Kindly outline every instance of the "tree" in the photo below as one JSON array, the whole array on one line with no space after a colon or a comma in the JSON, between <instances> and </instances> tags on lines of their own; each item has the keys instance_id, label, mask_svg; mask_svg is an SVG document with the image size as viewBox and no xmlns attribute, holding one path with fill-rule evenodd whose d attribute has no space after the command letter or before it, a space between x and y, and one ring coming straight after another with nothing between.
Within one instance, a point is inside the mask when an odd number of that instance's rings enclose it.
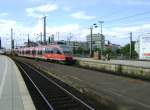
<instances>
[{"instance_id":1,"label":"tree","mask_svg":"<svg viewBox=\"0 0 150 110\"><path fill-rule=\"evenodd\" d=\"M107 55L113 56L114 54L111 48L107 48L104 52L105 55L109 54Z\"/></svg>"},{"instance_id":2,"label":"tree","mask_svg":"<svg viewBox=\"0 0 150 110\"><path fill-rule=\"evenodd\" d=\"M123 54L125 56L130 56L130 44L129 44L125 45L125 46L121 48L121 54Z\"/></svg>"},{"instance_id":3,"label":"tree","mask_svg":"<svg viewBox=\"0 0 150 110\"><path fill-rule=\"evenodd\" d=\"M82 54L84 50L82 47L78 47L77 49L74 49L74 54Z\"/></svg>"},{"instance_id":4,"label":"tree","mask_svg":"<svg viewBox=\"0 0 150 110\"><path fill-rule=\"evenodd\" d=\"M116 55L120 55L121 53L121 49L117 49L115 53Z\"/></svg>"},{"instance_id":5,"label":"tree","mask_svg":"<svg viewBox=\"0 0 150 110\"><path fill-rule=\"evenodd\" d=\"M131 56L130 55L130 44L129 44L125 45L125 46L121 48L121 54L127 57ZM131 49L132 53L132 58L137 58L138 55L135 50L135 45L134 47L135 43L136 42L132 42L131 47L132 45L132 51Z\"/></svg>"}]
</instances>

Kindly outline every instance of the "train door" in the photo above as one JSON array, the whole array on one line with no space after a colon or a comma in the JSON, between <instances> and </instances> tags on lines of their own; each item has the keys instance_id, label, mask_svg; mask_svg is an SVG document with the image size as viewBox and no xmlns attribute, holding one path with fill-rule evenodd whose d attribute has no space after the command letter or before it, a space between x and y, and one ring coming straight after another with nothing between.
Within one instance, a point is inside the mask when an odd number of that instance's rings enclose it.
<instances>
[{"instance_id":1,"label":"train door","mask_svg":"<svg viewBox=\"0 0 150 110\"><path fill-rule=\"evenodd\" d=\"M45 59L47 59L46 55L45 57L46 52L46 48L44 48L46 47L42 48L42 57Z\"/></svg>"},{"instance_id":2,"label":"train door","mask_svg":"<svg viewBox=\"0 0 150 110\"><path fill-rule=\"evenodd\" d=\"M54 48L54 55L56 56L54 56L56 60L60 60L58 61L63 60L63 55L60 49L58 48Z\"/></svg>"}]
</instances>

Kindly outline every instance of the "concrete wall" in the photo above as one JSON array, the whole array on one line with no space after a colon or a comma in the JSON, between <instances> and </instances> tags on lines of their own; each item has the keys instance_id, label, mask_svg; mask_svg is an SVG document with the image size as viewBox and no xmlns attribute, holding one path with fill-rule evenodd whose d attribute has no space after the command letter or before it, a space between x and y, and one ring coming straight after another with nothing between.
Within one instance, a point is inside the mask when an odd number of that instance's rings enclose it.
<instances>
[{"instance_id":1,"label":"concrete wall","mask_svg":"<svg viewBox=\"0 0 150 110\"><path fill-rule=\"evenodd\" d=\"M90 60L90 61L78 59L77 61L77 65L83 67L96 70L108 72L115 74L123 75L136 78L150 80L150 68L146 68L142 67L132 66L117 64L105 63L101 62L93 61Z\"/></svg>"}]
</instances>

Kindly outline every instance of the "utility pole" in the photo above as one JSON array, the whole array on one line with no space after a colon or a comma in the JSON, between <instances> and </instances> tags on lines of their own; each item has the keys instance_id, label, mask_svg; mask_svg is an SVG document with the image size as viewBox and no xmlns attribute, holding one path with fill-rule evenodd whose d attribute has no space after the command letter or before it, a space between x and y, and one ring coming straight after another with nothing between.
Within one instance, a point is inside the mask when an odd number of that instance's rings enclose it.
<instances>
[{"instance_id":1,"label":"utility pole","mask_svg":"<svg viewBox=\"0 0 150 110\"><path fill-rule=\"evenodd\" d=\"M101 40L100 39L101 44L100 42L101 46L100 53L101 56L100 56L102 60L103 52L103 36L104 35L100 34ZM105 42L105 41L104 40L104 42Z\"/></svg>"},{"instance_id":2,"label":"utility pole","mask_svg":"<svg viewBox=\"0 0 150 110\"><path fill-rule=\"evenodd\" d=\"M73 53L75 56L75 40L73 43Z\"/></svg>"},{"instance_id":3,"label":"utility pole","mask_svg":"<svg viewBox=\"0 0 150 110\"><path fill-rule=\"evenodd\" d=\"M46 16L43 17L44 21L44 31L43 29L44 33L43 31L44 35L44 43L46 46Z\"/></svg>"},{"instance_id":4,"label":"utility pole","mask_svg":"<svg viewBox=\"0 0 150 110\"><path fill-rule=\"evenodd\" d=\"M1 36L0 39L0 50L2 48L1 43Z\"/></svg>"},{"instance_id":5,"label":"utility pole","mask_svg":"<svg viewBox=\"0 0 150 110\"><path fill-rule=\"evenodd\" d=\"M41 44L43 44L42 41L43 43L42 38L42 32L40 32L40 34L41 42L40 40Z\"/></svg>"},{"instance_id":6,"label":"utility pole","mask_svg":"<svg viewBox=\"0 0 150 110\"><path fill-rule=\"evenodd\" d=\"M130 59L132 59L132 32L130 32Z\"/></svg>"},{"instance_id":7,"label":"utility pole","mask_svg":"<svg viewBox=\"0 0 150 110\"><path fill-rule=\"evenodd\" d=\"M13 29L11 27L11 52L14 48L13 43L14 45L13 36Z\"/></svg>"},{"instance_id":8,"label":"utility pole","mask_svg":"<svg viewBox=\"0 0 150 110\"><path fill-rule=\"evenodd\" d=\"M69 47L71 47L70 43L72 38L73 37L71 32L70 31L68 38L67 39Z\"/></svg>"},{"instance_id":9,"label":"utility pole","mask_svg":"<svg viewBox=\"0 0 150 110\"><path fill-rule=\"evenodd\" d=\"M16 50L18 47L18 45L16 41L15 44Z\"/></svg>"},{"instance_id":10,"label":"utility pole","mask_svg":"<svg viewBox=\"0 0 150 110\"><path fill-rule=\"evenodd\" d=\"M58 38L58 42L59 40L59 33L60 35L59 31L57 34Z\"/></svg>"},{"instance_id":11,"label":"utility pole","mask_svg":"<svg viewBox=\"0 0 150 110\"><path fill-rule=\"evenodd\" d=\"M30 47L30 43L29 34L28 32L28 47Z\"/></svg>"},{"instance_id":12,"label":"utility pole","mask_svg":"<svg viewBox=\"0 0 150 110\"><path fill-rule=\"evenodd\" d=\"M15 43L13 38L12 43L12 49L14 49L14 45Z\"/></svg>"},{"instance_id":13,"label":"utility pole","mask_svg":"<svg viewBox=\"0 0 150 110\"><path fill-rule=\"evenodd\" d=\"M54 43L55 42L54 35L55 34L52 34L51 39L51 43Z\"/></svg>"},{"instance_id":14,"label":"utility pole","mask_svg":"<svg viewBox=\"0 0 150 110\"><path fill-rule=\"evenodd\" d=\"M103 42L106 42L102 40L104 40L103 37L104 37L103 34L103 25L104 21L99 21L100 27L100 34L101 40L100 41L101 47L100 51L101 55L101 59L103 55Z\"/></svg>"},{"instance_id":15,"label":"utility pole","mask_svg":"<svg viewBox=\"0 0 150 110\"><path fill-rule=\"evenodd\" d=\"M101 30L101 32L100 30L102 36L103 33L103 25L101 25L105 22L103 21L99 21Z\"/></svg>"},{"instance_id":16,"label":"utility pole","mask_svg":"<svg viewBox=\"0 0 150 110\"><path fill-rule=\"evenodd\" d=\"M48 43L51 44L51 37L48 38Z\"/></svg>"},{"instance_id":17,"label":"utility pole","mask_svg":"<svg viewBox=\"0 0 150 110\"><path fill-rule=\"evenodd\" d=\"M91 36L90 43L90 57L93 57L93 51L92 47L94 46L92 46L93 40L92 36L93 34L93 27L90 27L90 38Z\"/></svg>"}]
</instances>

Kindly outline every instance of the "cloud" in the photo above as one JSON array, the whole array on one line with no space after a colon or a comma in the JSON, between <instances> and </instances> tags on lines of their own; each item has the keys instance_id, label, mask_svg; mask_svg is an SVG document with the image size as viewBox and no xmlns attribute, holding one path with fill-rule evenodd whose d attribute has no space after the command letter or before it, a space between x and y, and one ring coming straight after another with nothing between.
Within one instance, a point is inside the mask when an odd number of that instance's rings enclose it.
<instances>
[{"instance_id":1,"label":"cloud","mask_svg":"<svg viewBox=\"0 0 150 110\"><path fill-rule=\"evenodd\" d=\"M41 2L41 0L30 0L28 1L35 2Z\"/></svg>"},{"instance_id":2,"label":"cloud","mask_svg":"<svg viewBox=\"0 0 150 110\"><path fill-rule=\"evenodd\" d=\"M0 33L0 35L4 34L9 33L11 28L15 29L14 30L17 34L26 33L26 34L29 33L34 34L32 33L37 33L37 34L41 32L43 32L43 22L40 20L36 23L37 24L31 27L32 26L25 26L21 24L16 22L17 21L11 20L0 19L0 27L2 27L4 28L1 28ZM80 29L81 28L79 24L73 23L75 24L67 24L59 26L47 26L47 33L49 33L53 34L57 32L64 33L68 33L72 32L70 33L78 32Z\"/></svg>"},{"instance_id":3,"label":"cloud","mask_svg":"<svg viewBox=\"0 0 150 110\"><path fill-rule=\"evenodd\" d=\"M133 36L134 40L137 40L138 36L143 35L141 34L148 33L149 32L150 24L142 24L144 25L132 26L126 27L128 26L124 27L114 27L110 29L104 29L104 33L106 36L107 38L107 36L112 37L116 36L115 37L116 39L125 38L129 37L129 33L132 32L133 32Z\"/></svg>"},{"instance_id":4,"label":"cloud","mask_svg":"<svg viewBox=\"0 0 150 110\"><path fill-rule=\"evenodd\" d=\"M57 1L55 0L28 0L29 2L34 3L40 4L41 3L51 3Z\"/></svg>"},{"instance_id":5,"label":"cloud","mask_svg":"<svg viewBox=\"0 0 150 110\"><path fill-rule=\"evenodd\" d=\"M141 6L149 6L150 5L150 1L148 0L125 0L123 3L122 0L116 0L112 1L112 2L119 5L123 5L128 4L126 5L138 6L136 5Z\"/></svg>"},{"instance_id":6,"label":"cloud","mask_svg":"<svg viewBox=\"0 0 150 110\"><path fill-rule=\"evenodd\" d=\"M14 32L14 34L15 44L20 45L20 46L24 44L27 40L27 35L29 32L30 36L30 39L33 41L37 40L38 36L36 35L39 34L41 32L43 32L43 22L40 20L36 23L37 24L31 27L32 26L24 26L24 25L13 20L5 19L0 19L0 27L2 27L4 28L1 28L0 33L1 38L2 36L3 41L3 45L5 45L5 47L10 48L10 29L13 28ZM76 40L81 41L85 40L85 36L82 35L86 35L85 34L83 30L85 30L79 26L81 25L74 23L72 24L67 24L59 26L47 26L47 33L49 33L49 35L47 37L52 34L56 35L55 36L55 40L57 40L57 38L56 33L59 32L60 34L60 38L61 40L65 40L69 37L69 33L72 33L73 37L72 40ZM7 39L9 40L6 40Z\"/></svg>"},{"instance_id":7,"label":"cloud","mask_svg":"<svg viewBox=\"0 0 150 110\"><path fill-rule=\"evenodd\" d=\"M0 29L0 36L5 37L2 35L7 33L9 35L5 36L10 39L10 28L13 27L15 35L14 36L16 40L18 43L18 45L22 45L27 39L27 35L29 32L30 34L30 38L35 41L35 38L37 38L37 34L38 34L41 32L43 32L43 24L41 20L38 21L33 27L29 26L25 26L13 20L7 19L0 19L0 27L4 27ZM125 43L123 44L127 43L128 40L129 42L129 32L133 32L133 37L137 37L142 34L145 33L149 32L150 26L150 24L142 24L144 25L132 26L119 27L115 27L108 29L109 28L104 28L103 34L106 36L106 40L109 36L111 39L115 39L115 42L115 43L123 45L121 44ZM81 27L82 26L76 23L72 23L74 24L68 24L57 26L47 26L47 33L52 34L56 34L58 31L60 34L60 39L62 40L66 40L68 36L69 38L69 33L72 33L73 38L70 40L85 41L86 41L86 36L90 34L90 30L85 28ZM100 30L99 28L93 30L93 33L97 33L101 31ZM122 40L122 38L126 38L127 41ZM22 40L22 41L18 39L26 39L26 40ZM56 41L57 40L57 36L55 36ZM7 43L7 46L11 44ZM25 35L22 35L23 34ZM115 38L114 37L115 35Z\"/></svg>"},{"instance_id":8,"label":"cloud","mask_svg":"<svg viewBox=\"0 0 150 110\"><path fill-rule=\"evenodd\" d=\"M95 16L91 16L87 15L86 14L84 11L80 11L75 13L74 13L70 15L72 17L78 19L83 19L88 20L96 18Z\"/></svg>"},{"instance_id":9,"label":"cloud","mask_svg":"<svg viewBox=\"0 0 150 110\"><path fill-rule=\"evenodd\" d=\"M144 24L142 25L134 26L128 27L124 27L120 28L118 27L113 29L116 31L120 31L122 33L132 32L139 33L148 31L150 27L150 24Z\"/></svg>"},{"instance_id":10,"label":"cloud","mask_svg":"<svg viewBox=\"0 0 150 110\"><path fill-rule=\"evenodd\" d=\"M6 27L12 27L16 25L16 21L12 20L0 19L0 27L4 27L0 29L2 30L1 31Z\"/></svg>"},{"instance_id":11,"label":"cloud","mask_svg":"<svg viewBox=\"0 0 150 110\"><path fill-rule=\"evenodd\" d=\"M43 16L43 14L48 14L46 13L52 12L58 9L58 6L55 4L46 4L44 5L39 6L32 8L27 8L26 11L27 12L27 16L35 17L35 18Z\"/></svg>"},{"instance_id":12,"label":"cloud","mask_svg":"<svg viewBox=\"0 0 150 110\"><path fill-rule=\"evenodd\" d=\"M129 33L132 32L133 34L133 40L136 41L138 40L139 36L140 36L146 33L149 33L150 32L149 28L150 30L150 23L148 24L143 24L135 26L126 26L122 27L124 26L120 27L121 26L110 28L105 28L104 26L103 31L104 36L105 34L106 40L110 40L112 43L121 44L119 45L124 45L128 43L129 43L130 39L129 37L130 37ZM97 28L93 30L93 33L100 33L100 28Z\"/></svg>"},{"instance_id":13,"label":"cloud","mask_svg":"<svg viewBox=\"0 0 150 110\"><path fill-rule=\"evenodd\" d=\"M47 30L52 33L55 32L59 32L63 33L67 32L65 33L69 32L73 32L79 29L80 28L79 24L66 24L66 25L55 27L56 26L48 28Z\"/></svg>"},{"instance_id":14,"label":"cloud","mask_svg":"<svg viewBox=\"0 0 150 110\"><path fill-rule=\"evenodd\" d=\"M5 12L2 13L0 13L0 16L7 16L9 14Z\"/></svg>"},{"instance_id":15,"label":"cloud","mask_svg":"<svg viewBox=\"0 0 150 110\"><path fill-rule=\"evenodd\" d=\"M63 7L63 10L68 12L72 10L71 9L70 7Z\"/></svg>"}]
</instances>

